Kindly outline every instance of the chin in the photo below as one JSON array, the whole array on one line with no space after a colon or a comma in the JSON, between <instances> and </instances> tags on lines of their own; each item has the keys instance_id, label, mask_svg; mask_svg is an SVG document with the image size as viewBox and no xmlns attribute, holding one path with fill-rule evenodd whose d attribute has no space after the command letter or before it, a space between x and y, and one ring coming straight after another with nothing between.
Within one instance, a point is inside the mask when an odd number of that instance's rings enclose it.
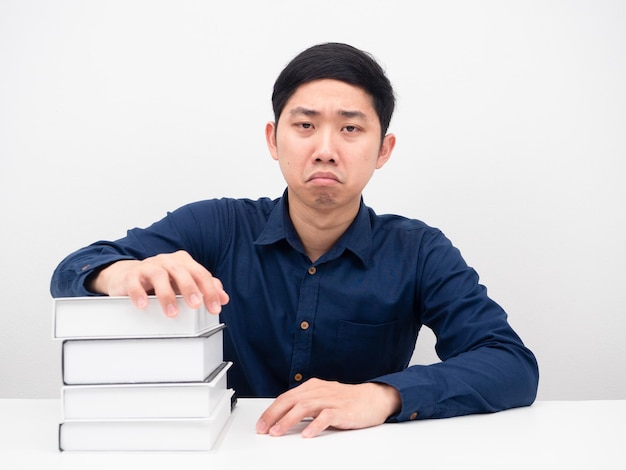
<instances>
[{"instance_id":1,"label":"chin","mask_svg":"<svg viewBox=\"0 0 626 470\"><path fill-rule=\"evenodd\" d=\"M320 206L329 207L335 206L337 202L335 198L334 198L330 195L326 193L321 193L323 194L318 195L316 199L315 200L316 204Z\"/></svg>"}]
</instances>

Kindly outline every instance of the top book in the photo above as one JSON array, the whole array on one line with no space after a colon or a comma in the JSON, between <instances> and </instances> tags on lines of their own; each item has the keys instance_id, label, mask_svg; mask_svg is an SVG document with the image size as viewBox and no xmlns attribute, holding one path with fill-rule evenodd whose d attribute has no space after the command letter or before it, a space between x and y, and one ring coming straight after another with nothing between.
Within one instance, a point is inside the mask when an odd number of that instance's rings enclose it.
<instances>
[{"instance_id":1,"label":"top book","mask_svg":"<svg viewBox=\"0 0 626 470\"><path fill-rule=\"evenodd\" d=\"M176 296L179 312L175 318L166 316L155 296L149 296L147 308L141 309L137 308L128 297L91 296L87 297L71 297L55 298L53 305L53 337L66 339L79 338L107 338L177 336L197 336L219 325L219 316L211 314L202 306L196 309L190 308L181 296Z\"/></svg>"}]
</instances>

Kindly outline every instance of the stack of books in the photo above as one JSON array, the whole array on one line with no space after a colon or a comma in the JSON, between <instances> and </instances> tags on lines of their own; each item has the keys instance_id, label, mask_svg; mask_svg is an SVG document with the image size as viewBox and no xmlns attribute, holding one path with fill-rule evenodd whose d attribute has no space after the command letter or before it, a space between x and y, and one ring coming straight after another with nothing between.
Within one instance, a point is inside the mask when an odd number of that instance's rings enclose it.
<instances>
[{"instance_id":1,"label":"stack of books","mask_svg":"<svg viewBox=\"0 0 626 470\"><path fill-rule=\"evenodd\" d=\"M53 320L54 338L62 340L61 422L59 426L59 447L61 451L212 451L231 414L234 390L227 388L226 375L231 363L223 361L223 328L218 316L208 313L205 308L190 309L181 297L177 298L179 313L177 317L166 317L155 296L151 296L145 309L137 309L127 297L79 297L54 299Z\"/></svg>"}]
</instances>

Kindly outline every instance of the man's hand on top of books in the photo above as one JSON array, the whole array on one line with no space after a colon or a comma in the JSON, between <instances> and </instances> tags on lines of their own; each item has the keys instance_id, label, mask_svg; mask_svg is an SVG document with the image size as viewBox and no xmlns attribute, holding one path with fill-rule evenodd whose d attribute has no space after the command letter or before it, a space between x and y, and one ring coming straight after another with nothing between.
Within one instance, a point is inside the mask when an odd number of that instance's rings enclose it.
<instances>
[{"instance_id":1,"label":"man's hand on top of books","mask_svg":"<svg viewBox=\"0 0 626 470\"><path fill-rule=\"evenodd\" d=\"M188 305L193 308L199 307L203 301L208 311L213 314L220 314L222 306L228 303L229 297L223 288L221 281L216 278L185 251L178 251L173 253L161 254L141 260L120 260L104 268L95 275L87 287L91 291L112 296L129 296L134 304L139 308L147 307L147 296L151 294L156 295L166 315L175 316L179 313L176 301L176 294L182 295Z\"/></svg>"}]
</instances>

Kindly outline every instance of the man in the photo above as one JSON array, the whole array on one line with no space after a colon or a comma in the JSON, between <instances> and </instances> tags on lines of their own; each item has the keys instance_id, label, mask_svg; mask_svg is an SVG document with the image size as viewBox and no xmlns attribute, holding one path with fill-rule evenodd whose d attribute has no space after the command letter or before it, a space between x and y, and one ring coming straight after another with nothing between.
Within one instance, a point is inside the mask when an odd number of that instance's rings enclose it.
<instances>
[{"instance_id":1,"label":"man","mask_svg":"<svg viewBox=\"0 0 626 470\"><path fill-rule=\"evenodd\" d=\"M507 322L506 312L488 297L476 274L442 233L418 221L392 215L379 216L364 204L361 193L376 169L381 168L391 156L397 138L387 132L395 104L393 89L382 69L369 54L344 44L330 43L310 47L292 60L276 80L272 100L276 119L266 125L265 134L270 154L278 163L288 186L282 198L251 200L223 199L198 202L181 207L146 229L131 229L125 238L112 242L97 242L70 255L56 268L51 285L52 296L128 295L139 308L145 306L148 293L156 294L166 315L177 315L174 297L179 292L193 308L203 303L225 323L224 358L235 363L229 372L229 384L239 396L278 397L257 421L257 433L281 436L304 418L312 418L301 435L313 438L327 428L356 429L393 421L446 417L530 405L536 397L538 372L536 360ZM408 366L421 324L431 327L437 337L437 352L442 361L431 366Z\"/></svg>"}]
</instances>

